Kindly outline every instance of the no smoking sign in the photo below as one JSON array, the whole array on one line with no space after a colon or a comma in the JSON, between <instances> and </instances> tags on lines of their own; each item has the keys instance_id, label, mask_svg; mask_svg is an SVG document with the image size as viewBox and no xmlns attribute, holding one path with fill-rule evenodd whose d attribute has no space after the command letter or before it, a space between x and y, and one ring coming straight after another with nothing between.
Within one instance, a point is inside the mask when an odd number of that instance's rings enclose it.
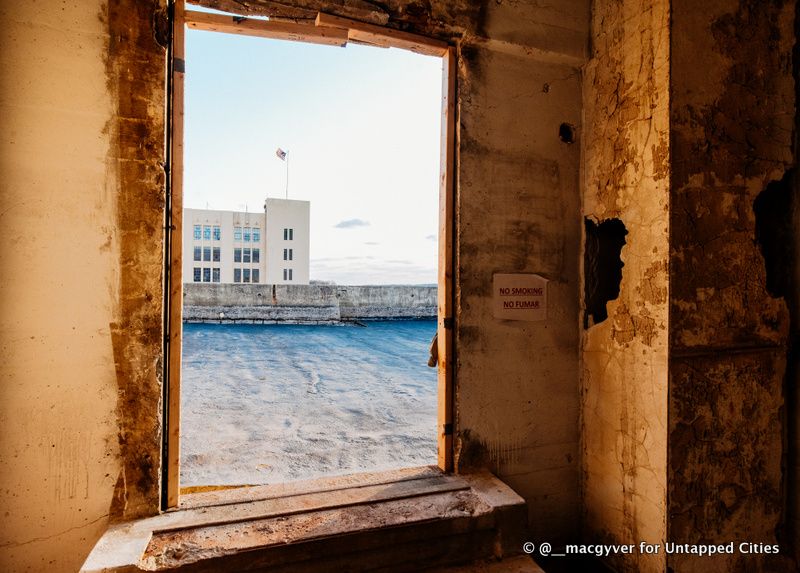
<instances>
[{"instance_id":1,"label":"no smoking sign","mask_svg":"<svg viewBox=\"0 0 800 573\"><path fill-rule=\"evenodd\" d=\"M547 279L535 274L506 274L498 273L493 275L493 316L500 319L530 321L540 321L547 319Z\"/></svg>"}]
</instances>

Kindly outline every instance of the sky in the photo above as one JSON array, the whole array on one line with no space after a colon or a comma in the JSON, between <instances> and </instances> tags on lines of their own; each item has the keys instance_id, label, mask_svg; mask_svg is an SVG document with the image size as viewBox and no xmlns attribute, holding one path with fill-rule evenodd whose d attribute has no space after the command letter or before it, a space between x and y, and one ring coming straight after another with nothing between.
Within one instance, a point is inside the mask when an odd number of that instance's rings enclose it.
<instances>
[{"instance_id":1,"label":"sky","mask_svg":"<svg viewBox=\"0 0 800 573\"><path fill-rule=\"evenodd\" d=\"M289 152L289 198L311 201L310 278L345 284L436 284L442 60L401 50L351 45L343 48L188 30L186 41L185 160L184 206L189 208L261 211L266 197L285 198L286 164L275 155L278 147Z\"/></svg>"}]
</instances>

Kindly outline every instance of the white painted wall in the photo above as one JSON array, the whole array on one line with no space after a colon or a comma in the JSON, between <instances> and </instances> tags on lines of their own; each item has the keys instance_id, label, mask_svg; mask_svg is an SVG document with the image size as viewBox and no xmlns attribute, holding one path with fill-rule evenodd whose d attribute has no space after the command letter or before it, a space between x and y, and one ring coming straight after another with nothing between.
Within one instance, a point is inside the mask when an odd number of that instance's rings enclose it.
<instances>
[{"instance_id":1,"label":"white painted wall","mask_svg":"<svg viewBox=\"0 0 800 573\"><path fill-rule=\"evenodd\" d=\"M266 267L265 244L265 217L263 213L250 213L229 211L184 209L183 230L183 282L187 283L194 282L194 268L201 268L201 282L204 282L202 269L219 269L220 273L220 283L234 283L234 269L259 269L259 283L265 282ZM251 263L234 262L234 252L236 248L251 250ZM211 248L212 261L194 261L194 247L200 247L202 257L204 248ZM240 240L235 240L234 229L238 227L251 229L251 241L244 241L244 232ZM252 249L259 249L260 259L258 263L252 263ZM220 248L220 262L213 261L213 248ZM194 228L198 224L201 229L201 237L198 241L194 235ZM220 240L215 240L213 230L215 226L220 226ZM252 241L252 229L259 229L259 241ZM206 240L204 232L206 226L210 228L211 238ZM213 270L211 276L213 283Z\"/></svg>"},{"instance_id":2,"label":"white painted wall","mask_svg":"<svg viewBox=\"0 0 800 573\"><path fill-rule=\"evenodd\" d=\"M194 282L194 268L201 269L201 282L205 282L203 269L209 269L213 283L213 269L220 269L220 283L230 284L235 283L234 269L247 269L259 271L259 283L286 284L309 284L309 202L277 199L267 199L267 213L190 209L184 209L183 228L183 282L188 283ZM235 248L251 249L251 263L233 261ZM251 241L245 241L244 231L240 240L235 239L235 228L251 228ZM211 248L212 261L202 260L204 248ZM283 269L292 268L292 280L283 280ZM252 251L255 247L260 251L259 263L252 262ZM219 262L213 261L213 250L216 246L221 249ZM201 261L194 261L194 247L201 247ZM284 229L292 229L292 240L284 240ZM291 249L292 261L284 260L284 249ZM220 226L220 239L215 241L213 230L215 226ZM260 230L259 241L253 241L252 229ZM200 240L195 238L194 228L199 225L201 232ZM207 239L205 233L206 226L211 230L211 238Z\"/></svg>"},{"instance_id":3,"label":"white painted wall","mask_svg":"<svg viewBox=\"0 0 800 573\"><path fill-rule=\"evenodd\" d=\"M273 284L309 284L310 237L310 202L306 201L277 199L267 199L266 203L267 231L267 282ZM284 280L283 269L292 269L292 281ZM284 240L284 229L293 229L292 240ZM284 260L284 249L292 249L292 261Z\"/></svg>"}]
</instances>

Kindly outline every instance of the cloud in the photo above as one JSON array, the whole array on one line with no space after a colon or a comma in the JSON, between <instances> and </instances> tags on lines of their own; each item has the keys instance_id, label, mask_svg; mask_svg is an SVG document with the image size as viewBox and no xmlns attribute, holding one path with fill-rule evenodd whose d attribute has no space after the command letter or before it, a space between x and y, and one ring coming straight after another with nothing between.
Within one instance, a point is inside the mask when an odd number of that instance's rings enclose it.
<instances>
[{"instance_id":1,"label":"cloud","mask_svg":"<svg viewBox=\"0 0 800 573\"><path fill-rule=\"evenodd\" d=\"M435 266L416 264L398 264L398 262L382 260L365 261L361 264L355 264L343 257L339 259L332 258L312 260L310 266L311 278L315 280L329 280L334 281L339 285L360 285L373 284L393 285L403 284L436 286L437 270Z\"/></svg>"},{"instance_id":2,"label":"cloud","mask_svg":"<svg viewBox=\"0 0 800 573\"><path fill-rule=\"evenodd\" d=\"M428 234L425 238L428 240L434 241L437 240L437 236L433 234L429 235Z\"/></svg>"},{"instance_id":3,"label":"cloud","mask_svg":"<svg viewBox=\"0 0 800 573\"><path fill-rule=\"evenodd\" d=\"M336 228L345 229L352 228L369 226L369 222L361 219L355 218L341 221L333 226Z\"/></svg>"}]
</instances>

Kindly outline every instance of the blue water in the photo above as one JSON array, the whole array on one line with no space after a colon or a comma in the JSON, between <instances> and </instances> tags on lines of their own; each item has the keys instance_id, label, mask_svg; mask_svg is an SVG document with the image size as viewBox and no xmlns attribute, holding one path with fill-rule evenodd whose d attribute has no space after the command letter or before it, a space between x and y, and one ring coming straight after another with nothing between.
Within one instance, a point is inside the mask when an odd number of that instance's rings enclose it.
<instances>
[{"instance_id":1,"label":"blue water","mask_svg":"<svg viewBox=\"0 0 800 573\"><path fill-rule=\"evenodd\" d=\"M181 401L181 482L182 486L218 484L262 484L338 474L431 464L436 463L436 369L427 367L429 343L437 327L434 320L365 322L366 327L333 325L268 325L184 324Z\"/></svg>"}]
</instances>

